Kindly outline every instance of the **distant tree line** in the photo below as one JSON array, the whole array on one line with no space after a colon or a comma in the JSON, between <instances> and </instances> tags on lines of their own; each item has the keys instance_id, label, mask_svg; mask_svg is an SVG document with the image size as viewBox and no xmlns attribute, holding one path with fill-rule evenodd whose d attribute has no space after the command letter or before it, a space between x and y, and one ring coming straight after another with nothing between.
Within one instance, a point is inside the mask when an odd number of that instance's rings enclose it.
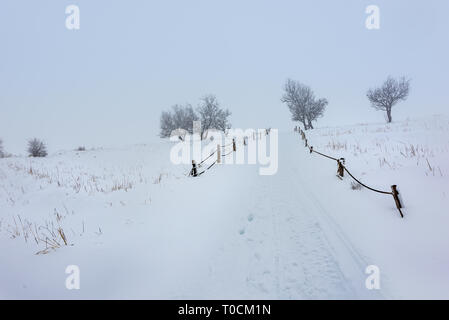
<instances>
[{"instance_id":1,"label":"distant tree line","mask_svg":"<svg viewBox=\"0 0 449 320\"><path fill-rule=\"evenodd\" d=\"M300 122L303 126L305 130L313 129L313 122L322 117L328 103L327 99L323 98L316 98L312 89L308 86L297 81L288 79L284 86L284 92L282 96L281 101L286 104L290 111L292 120ZM399 101L407 99L410 88L410 80L403 77L396 79L389 76L385 82L379 87L373 89L369 89L366 95L373 108L386 112L386 119L389 124L392 120L392 109Z\"/></svg>"},{"instance_id":2,"label":"distant tree line","mask_svg":"<svg viewBox=\"0 0 449 320\"><path fill-rule=\"evenodd\" d=\"M185 133L193 134L193 121L201 121L201 130L200 135L202 139L206 138L208 130L213 129L224 131L230 128L231 125L228 119L231 114L229 110L222 108L215 95L210 94L201 98L196 110L190 104L182 105L173 105L169 111L162 112L160 120L160 137L169 137L174 133L178 132L181 139L183 139ZM290 111L292 120L300 122L303 126L305 130L313 129L313 122L316 122L324 113L329 101L325 98L317 98L310 87L298 81L288 79L284 86L284 92L282 96L281 101L286 104ZM398 102L406 100L409 94L410 88L410 80L403 77L396 79L389 76L380 87L369 89L366 95L372 107L386 113L386 119L388 123L392 122L392 109ZM48 153L46 145L41 139L33 138L28 141L27 153L31 157L46 157ZM0 158L8 156L5 152L2 139L0 139ZM82 146L75 150L79 151L86 151L85 147Z\"/></svg>"},{"instance_id":3,"label":"distant tree line","mask_svg":"<svg viewBox=\"0 0 449 320\"><path fill-rule=\"evenodd\" d=\"M36 138L34 138L27 141L27 152L30 157L45 157L48 155L46 146L44 142L43 141ZM4 140L0 139L0 158L8 157L12 155L8 154L4 151L3 141Z\"/></svg>"},{"instance_id":4,"label":"distant tree line","mask_svg":"<svg viewBox=\"0 0 449 320\"><path fill-rule=\"evenodd\" d=\"M221 108L220 104L214 95L207 95L200 99L200 102L195 111L190 104L183 105L176 105L172 106L171 110L162 112L160 120L160 136L164 138L169 137L175 132L183 140L183 135L179 130L192 134L193 132L193 121L201 121L201 130L200 135L202 139L206 138L208 130L213 129L224 131L230 128L230 123L228 119L231 114L229 110Z\"/></svg>"}]
</instances>

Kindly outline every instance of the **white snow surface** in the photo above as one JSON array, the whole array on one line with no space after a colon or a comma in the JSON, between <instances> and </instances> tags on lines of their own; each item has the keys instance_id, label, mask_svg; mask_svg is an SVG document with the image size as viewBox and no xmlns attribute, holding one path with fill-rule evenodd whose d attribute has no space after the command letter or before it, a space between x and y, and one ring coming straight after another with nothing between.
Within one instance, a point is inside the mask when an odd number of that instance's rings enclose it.
<instances>
[{"instance_id":1,"label":"white snow surface","mask_svg":"<svg viewBox=\"0 0 449 320\"><path fill-rule=\"evenodd\" d=\"M0 159L0 298L7 299L362 299L449 299L449 119L443 115L387 124L364 124L334 128L322 128L307 131L308 140L316 150L337 157L344 157L349 170L365 184L389 192L391 184L397 184L403 200L405 218L400 218L392 197L365 189L352 190L350 177L336 178L336 162L308 152L297 132L279 132L279 170L274 176L260 176L257 165L216 165L197 178L188 177L189 165L171 165L169 155L173 142L160 139L148 144L118 148L60 152L41 159L21 157ZM77 265L80 269L80 290L68 290L65 285L67 265ZM369 290L365 287L366 269L371 264L380 268L380 290ZM34 240L35 234L42 238L54 238L61 246L46 250L45 242ZM56 232L59 227L65 233L67 246Z\"/></svg>"}]
</instances>

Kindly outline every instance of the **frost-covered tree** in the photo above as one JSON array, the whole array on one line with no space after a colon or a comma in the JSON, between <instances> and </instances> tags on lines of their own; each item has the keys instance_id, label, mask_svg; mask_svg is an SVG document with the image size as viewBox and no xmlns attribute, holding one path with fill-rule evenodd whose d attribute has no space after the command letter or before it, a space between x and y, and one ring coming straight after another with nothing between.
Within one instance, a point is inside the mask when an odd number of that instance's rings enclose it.
<instances>
[{"instance_id":1,"label":"frost-covered tree","mask_svg":"<svg viewBox=\"0 0 449 320\"><path fill-rule=\"evenodd\" d=\"M43 157L47 156L48 152L47 154L46 146L44 142L38 139L34 138L35 139L30 139L28 142L28 149L27 149L29 156L34 157Z\"/></svg>"},{"instance_id":2,"label":"frost-covered tree","mask_svg":"<svg viewBox=\"0 0 449 320\"><path fill-rule=\"evenodd\" d=\"M326 107L328 103L327 99L323 98L315 100L315 98L310 105L306 107L306 116L308 127L309 129L313 129L312 121L316 121L318 118L323 116Z\"/></svg>"},{"instance_id":3,"label":"frost-covered tree","mask_svg":"<svg viewBox=\"0 0 449 320\"><path fill-rule=\"evenodd\" d=\"M408 97L410 86L410 79L403 78L395 79L389 76L382 86L378 88L368 90L367 95L372 107L378 110L385 111L387 116L387 121L389 124L392 120L392 114L391 116L392 107L397 104L398 101L404 100Z\"/></svg>"},{"instance_id":4,"label":"frost-covered tree","mask_svg":"<svg viewBox=\"0 0 449 320\"><path fill-rule=\"evenodd\" d=\"M3 146L3 142L1 138L0 141L0 158L3 158L5 156Z\"/></svg>"},{"instance_id":5,"label":"frost-covered tree","mask_svg":"<svg viewBox=\"0 0 449 320\"><path fill-rule=\"evenodd\" d=\"M178 130L179 132L186 132L193 133L193 121L198 121L198 116L193 109L191 105L182 106L180 105L173 105L171 111L166 112L162 112L160 122L161 131L160 134L161 137L169 137L174 131ZM183 129L179 130L178 129Z\"/></svg>"},{"instance_id":6,"label":"frost-covered tree","mask_svg":"<svg viewBox=\"0 0 449 320\"><path fill-rule=\"evenodd\" d=\"M313 90L308 86L294 80L288 79L284 86L284 93L281 99L282 103L286 103L292 115L292 120L301 122L305 130L313 128L312 122L316 120L323 115L325 108L329 102L325 99L316 99Z\"/></svg>"},{"instance_id":7,"label":"frost-covered tree","mask_svg":"<svg viewBox=\"0 0 449 320\"><path fill-rule=\"evenodd\" d=\"M164 138L169 137L171 133L175 128L172 115L171 112L163 111L161 115L160 122L160 137Z\"/></svg>"},{"instance_id":8,"label":"frost-covered tree","mask_svg":"<svg viewBox=\"0 0 449 320\"><path fill-rule=\"evenodd\" d=\"M173 106L173 119L176 129L183 129L190 133L190 134L193 133L193 122L198 120L198 116L190 104L185 105L187 106L179 106L177 105Z\"/></svg>"},{"instance_id":9,"label":"frost-covered tree","mask_svg":"<svg viewBox=\"0 0 449 320\"><path fill-rule=\"evenodd\" d=\"M284 86L284 93L281 99L282 102L287 104L292 116L292 120L301 122L307 131L306 110L307 106L313 98L313 93L311 89L307 86L297 81L291 80L293 79L288 79Z\"/></svg>"},{"instance_id":10,"label":"frost-covered tree","mask_svg":"<svg viewBox=\"0 0 449 320\"><path fill-rule=\"evenodd\" d=\"M199 116L201 123L201 139L206 138L208 130L213 129L224 131L230 128L230 124L227 118L232 114L229 110L221 108L219 103L214 95L207 95L202 98L197 110L198 110Z\"/></svg>"}]
</instances>

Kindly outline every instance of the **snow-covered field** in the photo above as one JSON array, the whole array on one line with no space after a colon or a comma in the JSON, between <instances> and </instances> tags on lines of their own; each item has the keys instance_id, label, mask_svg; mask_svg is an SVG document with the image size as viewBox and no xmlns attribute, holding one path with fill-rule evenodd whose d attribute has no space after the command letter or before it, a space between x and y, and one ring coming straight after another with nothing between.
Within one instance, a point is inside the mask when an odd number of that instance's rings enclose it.
<instances>
[{"instance_id":1,"label":"snow-covered field","mask_svg":"<svg viewBox=\"0 0 449 320\"><path fill-rule=\"evenodd\" d=\"M449 140L449 119L444 115L389 124L365 124L308 131L307 137L316 150L338 157L344 157L349 170L366 184L389 192L391 184L397 184L403 198L405 219L401 219L391 196L351 188L351 179L345 175L343 182L336 177L336 163L316 154L309 154L298 133L279 132L279 170L274 176L260 176L257 165L217 165L198 178L187 177L189 165L172 165L168 156L173 143L165 140L123 148L60 152L41 159L21 157L0 159L0 298L107 298L279 299L356 298L380 299L387 298L449 298ZM68 290L65 285L67 265L80 266L81 290ZM380 268L381 290L367 290L365 269L370 264Z\"/></svg>"}]
</instances>

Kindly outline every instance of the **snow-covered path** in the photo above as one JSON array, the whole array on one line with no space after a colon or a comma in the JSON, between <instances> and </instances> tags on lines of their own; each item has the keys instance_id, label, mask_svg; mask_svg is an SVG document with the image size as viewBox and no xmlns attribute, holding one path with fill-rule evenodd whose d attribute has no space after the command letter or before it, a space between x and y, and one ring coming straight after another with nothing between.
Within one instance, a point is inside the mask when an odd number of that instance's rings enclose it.
<instances>
[{"instance_id":1,"label":"snow-covered path","mask_svg":"<svg viewBox=\"0 0 449 320\"><path fill-rule=\"evenodd\" d=\"M432 193L435 209L422 214L426 201L408 203L405 220L399 218L390 197L350 189L348 179L341 181L335 177L336 163L308 153L298 135L288 131L279 135L279 171L273 176L260 176L256 165L217 165L198 178L185 177L189 166L174 166L168 162L170 144L158 142L156 147L134 147L130 149L90 151L79 155L67 154L33 162L33 169L40 168L40 176L29 176L27 159L3 159L0 174L3 189L7 192L2 199L0 255L0 298L77 298L224 299L318 299L368 298L373 299L428 296L445 297L448 280L445 270L448 263L444 252L448 238L444 229L446 218L440 209L446 201L445 194ZM38 222L56 211L64 213L62 222L71 244L45 254L34 255L38 249L30 238L26 244L21 237L10 239L9 233L11 216L17 216ZM105 188L118 179L127 179L134 184L130 190L75 192L63 183L72 183L71 176L76 176L76 169L83 178L90 172L97 172L94 182ZM67 290L65 285L67 265L78 265L81 273L81 290ZM372 264L379 266L381 273L381 290L367 290L365 268ZM63 185L46 181L52 169L56 168ZM413 186L399 182L406 194L413 195ZM363 164L363 159L356 159L350 165ZM432 229L423 236L415 231ZM388 177L383 176L381 184L389 183ZM444 185L445 180L428 180ZM64 181L65 165L69 179Z\"/></svg>"},{"instance_id":2,"label":"snow-covered path","mask_svg":"<svg viewBox=\"0 0 449 320\"><path fill-rule=\"evenodd\" d=\"M80 238L73 247L63 248L47 255L30 256L32 263L22 264L23 252L13 250L3 251L2 275L14 275L3 280L3 297L92 298L264 298L285 299L378 297L364 287L364 269L367 265L323 208L316 193L301 170L307 170L307 154L294 134L281 135L279 149L279 172L272 176L260 176L255 165L219 165L198 178L181 177L167 185L162 185L149 206L139 205L137 199L144 198L145 190L137 189L122 195L121 206L110 208L90 199L84 199L80 205L85 216L97 216L102 235L86 239ZM65 288L65 266L74 264L80 266L82 289L70 291ZM8 240L8 247L17 243Z\"/></svg>"},{"instance_id":3,"label":"snow-covered path","mask_svg":"<svg viewBox=\"0 0 449 320\"><path fill-rule=\"evenodd\" d=\"M338 226L330 218L315 194L316 190L310 190L310 184L301 173L307 165L308 157L295 135L283 135L279 142L279 172L272 176L259 176L255 170L247 170L244 179L251 181L243 207L242 214L248 213L247 221L241 229L240 245L246 249L249 260L247 283L250 297L285 299L348 298L376 298L380 296L365 289L365 278L364 271L367 265Z\"/></svg>"}]
</instances>

